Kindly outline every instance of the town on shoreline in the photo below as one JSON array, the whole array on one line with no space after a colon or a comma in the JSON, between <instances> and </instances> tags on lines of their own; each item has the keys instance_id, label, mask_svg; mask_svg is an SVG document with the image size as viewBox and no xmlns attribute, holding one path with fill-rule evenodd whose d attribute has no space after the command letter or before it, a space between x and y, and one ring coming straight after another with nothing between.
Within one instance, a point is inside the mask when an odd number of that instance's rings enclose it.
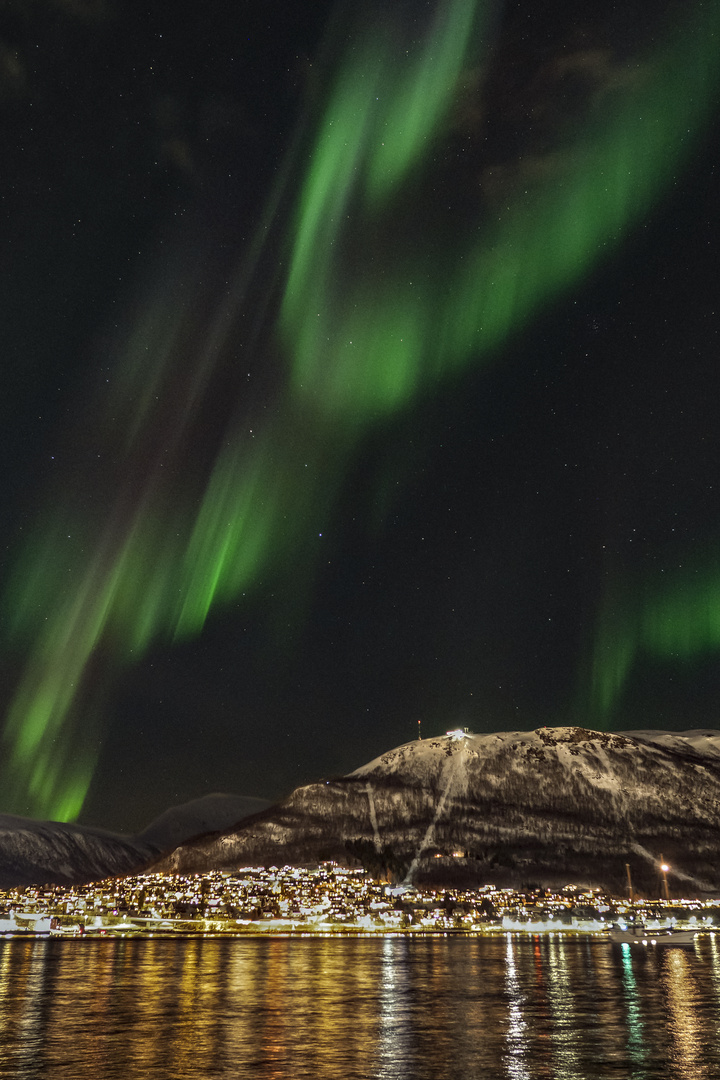
<instances>
[{"instance_id":1,"label":"town on shoreline","mask_svg":"<svg viewBox=\"0 0 720 1080\"><path fill-rule=\"evenodd\" d=\"M649 926L677 926L710 932L720 925L720 899L625 899L607 896L599 889L576 885L525 892L489 886L471 890L390 885L369 875L365 870L326 863L316 867L254 867L194 874L149 874L112 878L76 886L33 886L0 891L0 937L29 936L57 937L266 935L271 934L318 935L449 934L481 935L497 933L602 933L618 918L635 917Z\"/></svg>"}]
</instances>

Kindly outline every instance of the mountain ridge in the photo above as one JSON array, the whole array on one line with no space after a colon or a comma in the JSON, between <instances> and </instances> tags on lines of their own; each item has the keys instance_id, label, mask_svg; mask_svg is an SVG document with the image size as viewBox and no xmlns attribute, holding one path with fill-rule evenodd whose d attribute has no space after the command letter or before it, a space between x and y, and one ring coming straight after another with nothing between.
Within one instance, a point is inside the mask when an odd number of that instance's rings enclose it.
<instances>
[{"instance_id":1,"label":"mountain ridge","mask_svg":"<svg viewBox=\"0 0 720 1080\"><path fill-rule=\"evenodd\" d=\"M84 826L32 821L0 814L0 887L48 883L69 884L149 869L190 872L254 865L309 864L329 859L366 866L372 872L407 881L521 886L581 882L621 891L628 862L639 888L658 889L660 856L670 861L673 886L693 894L720 891L720 730L599 732L575 726L476 735L461 728L431 739L413 740L387 751L348 774L302 785L274 805L240 796L212 794L166 811L134 838Z\"/></svg>"},{"instance_id":2,"label":"mountain ridge","mask_svg":"<svg viewBox=\"0 0 720 1080\"><path fill-rule=\"evenodd\" d=\"M270 804L268 800L220 793L214 793L168 809L137 835L131 836L85 825L29 819L0 813L0 888L50 884L73 885L106 877L138 872L164 852L195 836L227 828Z\"/></svg>"},{"instance_id":3,"label":"mountain ridge","mask_svg":"<svg viewBox=\"0 0 720 1080\"><path fill-rule=\"evenodd\" d=\"M578 726L475 735L460 729L437 738L411 741L383 754L345 776L300 786L281 802L241 824L240 828L186 843L159 860L157 869L192 872L244 865L355 859L409 880L463 879L469 883L550 884L580 880L621 889L628 861L636 878L647 889L657 882L660 855L671 861L674 884L700 893L720 889L720 732L705 729L688 732L598 732Z\"/></svg>"}]
</instances>

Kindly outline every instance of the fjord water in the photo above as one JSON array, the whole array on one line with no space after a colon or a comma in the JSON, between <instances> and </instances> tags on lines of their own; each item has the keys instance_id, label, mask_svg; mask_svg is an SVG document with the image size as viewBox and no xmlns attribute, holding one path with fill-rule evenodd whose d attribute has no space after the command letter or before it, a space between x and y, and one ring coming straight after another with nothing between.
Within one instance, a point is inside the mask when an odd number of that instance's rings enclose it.
<instances>
[{"instance_id":1,"label":"fjord water","mask_svg":"<svg viewBox=\"0 0 720 1080\"><path fill-rule=\"evenodd\" d=\"M704 935L692 948L632 949L589 937L507 936L488 938L307 938L50 940L17 938L0 942L0 1077L75 1080L79 1077L168 1080L220 1077L266 1080L450 1080L505 1077L517 1080L587 1080L594 1077L701 1080L720 1077L720 938Z\"/></svg>"}]
</instances>

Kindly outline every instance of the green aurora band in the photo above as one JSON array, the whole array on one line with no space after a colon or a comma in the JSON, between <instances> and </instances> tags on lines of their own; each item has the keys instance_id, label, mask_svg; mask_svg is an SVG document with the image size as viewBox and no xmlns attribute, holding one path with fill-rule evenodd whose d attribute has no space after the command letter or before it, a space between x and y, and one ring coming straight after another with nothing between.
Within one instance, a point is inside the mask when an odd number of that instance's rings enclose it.
<instances>
[{"instance_id":1,"label":"green aurora band","mask_svg":"<svg viewBox=\"0 0 720 1080\"><path fill-rule=\"evenodd\" d=\"M658 571L653 574L615 582L602 603L593 646L588 707L595 723L605 725L611 722L635 665L644 658L668 664L681 665L720 651L720 567L715 559L700 560L695 557L672 571Z\"/></svg>"},{"instance_id":2,"label":"green aurora band","mask_svg":"<svg viewBox=\"0 0 720 1080\"><path fill-rule=\"evenodd\" d=\"M424 39L401 51L388 13L358 32L340 63L317 127L285 236L287 270L269 347L281 353L286 374L271 388L251 428L239 403L209 463L178 477L216 373L237 330L256 254L245 260L229 297L204 321L190 314L198 307L188 284L156 287L116 359L114 388L98 402L99 430L107 429L116 478L91 504L81 492L55 491L16 561L3 600L8 651L24 659L3 732L1 800L4 811L63 820L78 817L99 755L102 702L96 695L114 669L138 659L154 643L198 636L213 608L239 600L286 559L296 560L331 509L352 455L369 426L409 406L469 365L486 362L535 312L586 273L617 244L668 186L704 131L717 78L718 3L697 5L671 45L646 58L624 90L606 95L588 130L554 158L549 177L509 193L499 211L478 205L475 225L458 237L426 235L411 208L419 177L427 182L468 72L486 50L494 7L466 0L437 4L437 19ZM625 668L617 654L600 680L621 685Z\"/></svg>"}]
</instances>

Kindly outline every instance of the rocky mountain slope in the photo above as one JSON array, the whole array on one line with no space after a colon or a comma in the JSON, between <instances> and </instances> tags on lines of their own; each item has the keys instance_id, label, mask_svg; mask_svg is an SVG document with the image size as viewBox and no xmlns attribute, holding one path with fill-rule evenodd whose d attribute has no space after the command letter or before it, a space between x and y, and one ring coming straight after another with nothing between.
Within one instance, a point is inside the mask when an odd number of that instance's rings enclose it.
<instances>
[{"instance_id":1,"label":"rocky mountain slope","mask_svg":"<svg viewBox=\"0 0 720 1080\"><path fill-rule=\"evenodd\" d=\"M355 860L405 879L525 885L582 882L621 890L629 862L637 888L658 893L660 854L671 863L670 884L677 895L720 890L720 733L709 731L681 733L655 732L602 733L575 727L483 735L454 732L444 737L407 743L385 754L347 776L299 787L285 801L247 820L240 827L183 844L159 862L158 869L188 871L317 861L322 859Z\"/></svg>"},{"instance_id":2,"label":"rocky mountain slope","mask_svg":"<svg viewBox=\"0 0 720 1080\"><path fill-rule=\"evenodd\" d=\"M50 883L67 885L130 872L145 865L158 854L158 849L126 837L97 829L48 821L36 821L10 815L0 815L0 888Z\"/></svg>"},{"instance_id":3,"label":"rocky mountain slope","mask_svg":"<svg viewBox=\"0 0 720 1080\"><path fill-rule=\"evenodd\" d=\"M199 834L227 828L269 804L264 800L225 794L213 794L167 810L136 837L131 837L93 828L49 821L41 821L0 814L0 889L36 884L74 884L138 871L163 852Z\"/></svg>"}]
</instances>

